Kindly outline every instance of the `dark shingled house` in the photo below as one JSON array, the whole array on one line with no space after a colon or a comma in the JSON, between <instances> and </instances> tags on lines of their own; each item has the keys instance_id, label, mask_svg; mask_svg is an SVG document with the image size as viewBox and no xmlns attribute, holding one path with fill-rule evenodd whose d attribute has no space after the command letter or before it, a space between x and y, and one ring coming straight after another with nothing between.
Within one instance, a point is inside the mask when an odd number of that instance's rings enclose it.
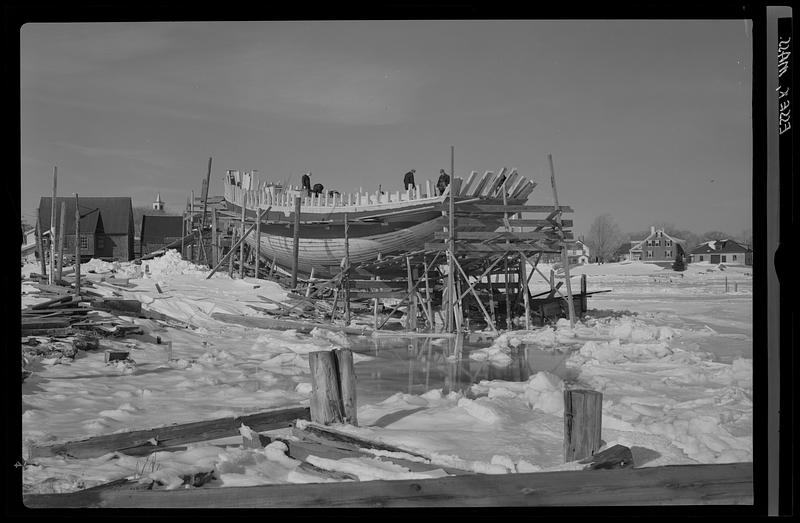
<instances>
[{"instance_id":1,"label":"dark shingled house","mask_svg":"<svg viewBox=\"0 0 800 523\"><path fill-rule=\"evenodd\" d=\"M150 253L163 248L170 243L180 239L182 235L183 225L183 217L179 215L174 216L170 215L143 215L140 234L141 249L140 256L144 256Z\"/></svg>"},{"instance_id":2,"label":"dark shingled house","mask_svg":"<svg viewBox=\"0 0 800 523\"><path fill-rule=\"evenodd\" d=\"M130 197L79 197L80 227L80 252L82 261L87 261L92 258L125 261L133 259L134 224L132 208L132 201ZM60 224L61 202L66 203L65 243L64 252L68 256L74 256L75 248L75 197L56 197L56 223ZM38 217L42 232L50 229L51 197L42 197L40 201Z\"/></svg>"}]
</instances>

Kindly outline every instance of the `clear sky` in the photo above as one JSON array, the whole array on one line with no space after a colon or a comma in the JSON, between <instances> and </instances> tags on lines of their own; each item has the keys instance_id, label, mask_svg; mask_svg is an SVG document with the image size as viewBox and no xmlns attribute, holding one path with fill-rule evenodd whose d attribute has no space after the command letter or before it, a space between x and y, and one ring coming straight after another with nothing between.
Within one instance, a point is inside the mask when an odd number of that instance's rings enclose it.
<instances>
[{"instance_id":1,"label":"clear sky","mask_svg":"<svg viewBox=\"0 0 800 523\"><path fill-rule=\"evenodd\" d=\"M33 217L39 197L51 195L53 166L58 166L59 195L132 196L135 205L149 205L159 191L170 212L181 212L192 189L199 195L209 156L213 158L211 194L222 194L222 176L227 169L258 170L262 178L299 183L302 172L312 171L314 181L339 191L401 189L403 174L414 167L418 182L436 178L440 168L450 169L450 145L455 147L456 176L509 167L540 182L529 203L552 203L547 154L553 154L560 204L573 206L576 234L585 234L596 216L609 212L624 232L645 229L659 221L699 233L716 229L735 235L752 226L751 26L742 20L377 21L28 24L21 29L21 200L23 216Z\"/></svg>"}]
</instances>

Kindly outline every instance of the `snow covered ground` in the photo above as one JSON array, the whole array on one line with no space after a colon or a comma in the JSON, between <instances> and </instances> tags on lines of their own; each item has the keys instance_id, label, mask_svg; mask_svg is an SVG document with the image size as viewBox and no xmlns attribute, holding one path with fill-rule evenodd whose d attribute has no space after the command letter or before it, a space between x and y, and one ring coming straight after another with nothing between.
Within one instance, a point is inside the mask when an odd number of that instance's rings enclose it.
<instances>
[{"instance_id":1,"label":"snow covered ground","mask_svg":"<svg viewBox=\"0 0 800 523\"><path fill-rule=\"evenodd\" d=\"M95 279L114 270L116 278L130 278L130 290L98 283L92 290L142 300L145 309L161 312L190 326L164 326L150 320L133 319L163 343L155 344L150 337L100 340L105 347L128 347L135 365L106 365L102 352L80 352L73 362L30 362L33 373L22 385L23 457L31 443L42 444L170 424L246 414L286 406L307 405L310 392L308 352L348 346L354 350L358 382L359 426L338 428L429 456L431 464L490 473L534 472L580 468L576 463L562 463L563 391L566 386L590 388L604 393L602 438L607 446L617 443L631 447L637 466L752 461L752 269L693 264L683 274L642 263L588 265L571 269L573 290L579 288L580 274L587 274L589 291L612 289L589 297L589 314L572 328L566 319L551 327L505 333L478 346L470 343L459 360L441 339L416 352L417 340L402 339L386 342L316 330L310 334L240 327L211 319L214 312L261 316L255 308L275 307L258 296L281 301L286 293L273 282L252 279L232 280L220 273L206 281L206 272L170 252L140 266L93 261L81 267ZM180 485L179 475L215 469L210 487L321 481L297 468L300 463L282 454L280 441L261 449L241 449L241 436L190 445L186 451L160 452L143 459L115 453L92 459L33 457L23 470L24 488L30 492L67 492L126 477L158 479L171 488ZM308 458L315 466L356 475L362 480L442 476L444 471L414 472L376 457L338 460ZM22 307L40 301L33 286L23 284ZM534 294L547 288L543 278L536 276L530 285ZM474 378L453 381L453 369ZM527 355L523 372L517 367L522 351Z\"/></svg>"}]
</instances>

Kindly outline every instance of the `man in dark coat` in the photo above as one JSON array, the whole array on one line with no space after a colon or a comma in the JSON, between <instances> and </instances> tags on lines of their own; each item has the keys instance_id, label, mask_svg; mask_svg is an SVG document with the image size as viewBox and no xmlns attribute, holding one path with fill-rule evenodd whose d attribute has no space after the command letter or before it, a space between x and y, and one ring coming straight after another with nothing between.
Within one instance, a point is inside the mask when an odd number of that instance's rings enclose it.
<instances>
[{"instance_id":1,"label":"man in dark coat","mask_svg":"<svg viewBox=\"0 0 800 523\"><path fill-rule=\"evenodd\" d=\"M414 175L415 171L416 170L412 169L404 175L404 179L405 189L409 189L409 187L414 188L416 188L415 184Z\"/></svg>"},{"instance_id":2,"label":"man in dark coat","mask_svg":"<svg viewBox=\"0 0 800 523\"><path fill-rule=\"evenodd\" d=\"M440 169L440 174L439 178L437 182L437 188L440 195L443 195L446 189L450 182L450 178L448 174L442 169Z\"/></svg>"},{"instance_id":3,"label":"man in dark coat","mask_svg":"<svg viewBox=\"0 0 800 523\"><path fill-rule=\"evenodd\" d=\"M305 174L301 177L302 188L306 190L307 194L307 196L311 196L311 192L312 192L310 179L311 173L309 172Z\"/></svg>"}]
</instances>

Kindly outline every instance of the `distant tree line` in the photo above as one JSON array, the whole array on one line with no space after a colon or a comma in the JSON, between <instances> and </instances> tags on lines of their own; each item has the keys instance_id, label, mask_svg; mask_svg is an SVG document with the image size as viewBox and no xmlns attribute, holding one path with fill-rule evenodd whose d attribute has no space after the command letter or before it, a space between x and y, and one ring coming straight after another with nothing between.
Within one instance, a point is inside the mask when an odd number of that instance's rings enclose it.
<instances>
[{"instance_id":1,"label":"distant tree line","mask_svg":"<svg viewBox=\"0 0 800 523\"><path fill-rule=\"evenodd\" d=\"M592 224L584 240L585 245L589 248L591 258L601 261L616 261L620 259L622 254L627 251L631 241L641 240L650 235L650 228L625 234L620 229L610 214L606 213L597 217ZM651 225L657 230L661 229L669 236L686 241L683 245L685 253L689 253L698 245L707 241L716 240L731 239L752 247L752 231L746 230L736 235L714 230L699 234L687 230L679 229L669 222L656 222Z\"/></svg>"}]
</instances>

